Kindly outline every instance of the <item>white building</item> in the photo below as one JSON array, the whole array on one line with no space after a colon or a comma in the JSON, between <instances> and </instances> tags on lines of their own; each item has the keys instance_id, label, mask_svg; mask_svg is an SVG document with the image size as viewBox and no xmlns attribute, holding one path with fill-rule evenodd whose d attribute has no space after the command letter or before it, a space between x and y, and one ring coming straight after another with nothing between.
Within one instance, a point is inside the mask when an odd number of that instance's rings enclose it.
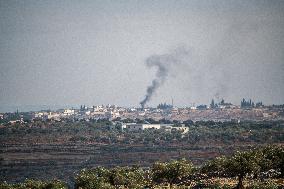
<instances>
[{"instance_id":1,"label":"white building","mask_svg":"<svg viewBox=\"0 0 284 189\"><path fill-rule=\"evenodd\" d=\"M161 125L159 124L127 124L126 127L129 131L138 131L148 129L160 129L161 127Z\"/></svg>"},{"instance_id":2,"label":"white building","mask_svg":"<svg viewBox=\"0 0 284 189\"><path fill-rule=\"evenodd\" d=\"M109 111L105 112L105 117L109 119L113 119L119 117L120 117L120 116L119 112L115 111Z\"/></svg>"},{"instance_id":3,"label":"white building","mask_svg":"<svg viewBox=\"0 0 284 189\"><path fill-rule=\"evenodd\" d=\"M173 124L138 124L132 123L130 124L124 124L122 127L122 129L126 128L127 129L130 131L141 131L147 129L160 129L171 132L171 131L176 130L181 131L183 135L189 131L189 128L184 126L173 126Z\"/></svg>"},{"instance_id":4,"label":"white building","mask_svg":"<svg viewBox=\"0 0 284 189\"><path fill-rule=\"evenodd\" d=\"M171 132L171 131L176 130L181 131L183 135L184 134L187 133L189 130L189 128L183 125L185 124L180 125L182 126L175 126L172 124L161 124L161 129L163 129L163 130Z\"/></svg>"},{"instance_id":5,"label":"white building","mask_svg":"<svg viewBox=\"0 0 284 189\"><path fill-rule=\"evenodd\" d=\"M65 109L63 113L64 113L65 116L72 115L74 115L75 111L76 110L70 109Z\"/></svg>"},{"instance_id":6,"label":"white building","mask_svg":"<svg viewBox=\"0 0 284 189\"><path fill-rule=\"evenodd\" d=\"M58 113L53 112L49 112L49 113L45 118L45 119L49 119L60 120L60 114Z\"/></svg>"},{"instance_id":7,"label":"white building","mask_svg":"<svg viewBox=\"0 0 284 189\"><path fill-rule=\"evenodd\" d=\"M44 112L39 112L34 114L34 118L42 118L44 114Z\"/></svg>"}]
</instances>

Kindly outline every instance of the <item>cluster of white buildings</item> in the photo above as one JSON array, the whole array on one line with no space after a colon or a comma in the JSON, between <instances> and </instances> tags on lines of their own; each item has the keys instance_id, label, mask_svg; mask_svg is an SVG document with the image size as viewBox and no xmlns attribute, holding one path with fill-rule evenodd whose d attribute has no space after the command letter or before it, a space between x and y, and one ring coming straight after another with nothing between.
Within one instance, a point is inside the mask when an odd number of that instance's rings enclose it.
<instances>
[{"instance_id":1,"label":"cluster of white buildings","mask_svg":"<svg viewBox=\"0 0 284 189\"><path fill-rule=\"evenodd\" d=\"M113 119L121 116L121 114L127 110L123 108L119 108L113 105L103 106L102 104L102 106L82 107L79 109L65 109L54 111L45 111L35 112L34 117L35 118L46 120L49 119L59 120L62 118L66 118L87 119Z\"/></svg>"},{"instance_id":2,"label":"cluster of white buildings","mask_svg":"<svg viewBox=\"0 0 284 189\"><path fill-rule=\"evenodd\" d=\"M63 118L70 118L78 120L102 119L106 119L113 120L117 118L126 119L131 119L133 120L138 119L142 120L146 118L150 118L157 121L162 119L171 120L179 120L183 121L190 120L196 121L203 120L225 121L236 120L257 120L274 119L279 118L283 119L283 113L281 114L282 109L271 110L263 107L259 108L253 108L248 110L229 104L223 103L217 108L210 108L205 105L204 104L203 108L192 106L188 108L178 108L174 107L166 109L154 108L126 108L120 107L113 105L105 105L95 106L89 107L83 106L79 109L64 109L56 111L43 111L34 113L34 118L39 118L45 120L50 119L59 120Z\"/></svg>"}]
</instances>

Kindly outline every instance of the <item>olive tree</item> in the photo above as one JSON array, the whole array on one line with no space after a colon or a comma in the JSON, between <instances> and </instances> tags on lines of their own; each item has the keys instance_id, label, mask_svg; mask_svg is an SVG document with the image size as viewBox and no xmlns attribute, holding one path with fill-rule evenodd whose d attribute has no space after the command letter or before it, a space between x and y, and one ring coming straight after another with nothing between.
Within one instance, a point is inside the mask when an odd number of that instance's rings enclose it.
<instances>
[{"instance_id":1,"label":"olive tree","mask_svg":"<svg viewBox=\"0 0 284 189\"><path fill-rule=\"evenodd\" d=\"M91 170L87 170L83 169L75 178L75 189L110 189L115 188L110 184L109 183L109 177L110 173L109 170L102 167L98 167L98 168Z\"/></svg>"},{"instance_id":2,"label":"olive tree","mask_svg":"<svg viewBox=\"0 0 284 189\"><path fill-rule=\"evenodd\" d=\"M28 179L24 181L26 182L14 184L9 184L5 182L4 183L0 183L0 189L36 189L67 189L67 185L63 182L58 180L48 181L44 181Z\"/></svg>"},{"instance_id":3,"label":"olive tree","mask_svg":"<svg viewBox=\"0 0 284 189\"><path fill-rule=\"evenodd\" d=\"M180 160L176 160L165 163L162 163L158 162L153 165L152 170L153 177L153 181L157 183L167 182L169 183L171 188L172 188L172 185L191 175L193 171L193 165L191 162L184 159Z\"/></svg>"},{"instance_id":4,"label":"olive tree","mask_svg":"<svg viewBox=\"0 0 284 189\"><path fill-rule=\"evenodd\" d=\"M244 152L238 152L228 159L226 163L226 167L225 170L227 174L233 176L237 176L238 178L238 183L236 188L238 189L242 189L244 188L243 184L243 180L246 175L249 174L255 174L259 172L260 172L260 167L258 163L258 154L252 151L248 151Z\"/></svg>"},{"instance_id":5,"label":"olive tree","mask_svg":"<svg viewBox=\"0 0 284 189\"><path fill-rule=\"evenodd\" d=\"M263 155L263 159L260 163L262 172L263 171L267 171L271 169L273 169L279 171L280 171L281 175L280 175L283 179L284 173L284 149L283 147L275 146L268 146L260 150L260 154L261 152Z\"/></svg>"},{"instance_id":6,"label":"olive tree","mask_svg":"<svg viewBox=\"0 0 284 189\"><path fill-rule=\"evenodd\" d=\"M135 167L116 167L110 170L109 180L110 184L116 187L117 188L124 187L134 189L140 189L144 188L145 185L147 185L147 182L144 176L144 172L141 168Z\"/></svg>"},{"instance_id":7,"label":"olive tree","mask_svg":"<svg viewBox=\"0 0 284 189\"><path fill-rule=\"evenodd\" d=\"M144 176L144 172L141 168L127 167L116 167L111 169L107 169L102 167L98 167L98 168L91 170L83 170L77 176L75 180L75 189L117 189L122 187L123 188L136 189L140 189L145 188L143 187L147 185L147 182Z\"/></svg>"},{"instance_id":8,"label":"olive tree","mask_svg":"<svg viewBox=\"0 0 284 189\"><path fill-rule=\"evenodd\" d=\"M228 158L224 156L219 156L221 157L216 157L216 158L212 160L207 162L206 164L201 167L201 172L207 174L209 176L227 176L226 171L226 167L228 162Z\"/></svg>"}]
</instances>

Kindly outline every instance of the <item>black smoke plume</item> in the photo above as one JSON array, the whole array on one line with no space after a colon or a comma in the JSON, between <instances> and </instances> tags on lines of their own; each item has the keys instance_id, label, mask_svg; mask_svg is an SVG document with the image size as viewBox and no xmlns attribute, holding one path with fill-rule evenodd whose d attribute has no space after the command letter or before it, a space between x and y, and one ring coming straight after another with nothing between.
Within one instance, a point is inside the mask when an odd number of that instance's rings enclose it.
<instances>
[{"instance_id":1,"label":"black smoke plume","mask_svg":"<svg viewBox=\"0 0 284 189\"><path fill-rule=\"evenodd\" d=\"M146 59L146 66L149 68L155 67L157 70L155 77L152 81L151 85L147 87L146 94L143 100L140 102L142 109L144 108L146 103L150 101L153 95L157 90L159 87L163 85L168 77L171 70L175 68L177 66L181 66L182 64L183 57L188 54L188 52L184 47L180 47L176 49L171 53L162 55L153 55Z\"/></svg>"}]
</instances>

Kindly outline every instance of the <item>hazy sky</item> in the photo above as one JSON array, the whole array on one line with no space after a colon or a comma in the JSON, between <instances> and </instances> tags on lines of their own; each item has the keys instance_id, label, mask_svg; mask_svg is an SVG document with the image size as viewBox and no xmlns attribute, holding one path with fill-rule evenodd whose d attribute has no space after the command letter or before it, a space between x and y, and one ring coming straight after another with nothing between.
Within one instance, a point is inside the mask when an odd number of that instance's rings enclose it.
<instances>
[{"instance_id":1,"label":"hazy sky","mask_svg":"<svg viewBox=\"0 0 284 189\"><path fill-rule=\"evenodd\" d=\"M139 102L144 99L147 88L155 77L156 71L155 67L149 69L145 64L145 60L153 55L158 56L168 55L181 48L185 49L188 53L182 60L182 66L173 64L163 85L158 88L148 105L154 106L161 102L171 102L171 96L176 106L187 106L192 103L201 104L209 104L212 98L223 98L238 105L242 97L251 98L255 101L262 101L266 104L284 104L284 1L269 0L265 1L257 0L231 0L194 0L126 1L85 0L81 1L41 1L37 0L27 1L0 0L0 105L4 109L9 106L44 105L80 105L115 104L125 106L139 106Z\"/></svg>"}]
</instances>

